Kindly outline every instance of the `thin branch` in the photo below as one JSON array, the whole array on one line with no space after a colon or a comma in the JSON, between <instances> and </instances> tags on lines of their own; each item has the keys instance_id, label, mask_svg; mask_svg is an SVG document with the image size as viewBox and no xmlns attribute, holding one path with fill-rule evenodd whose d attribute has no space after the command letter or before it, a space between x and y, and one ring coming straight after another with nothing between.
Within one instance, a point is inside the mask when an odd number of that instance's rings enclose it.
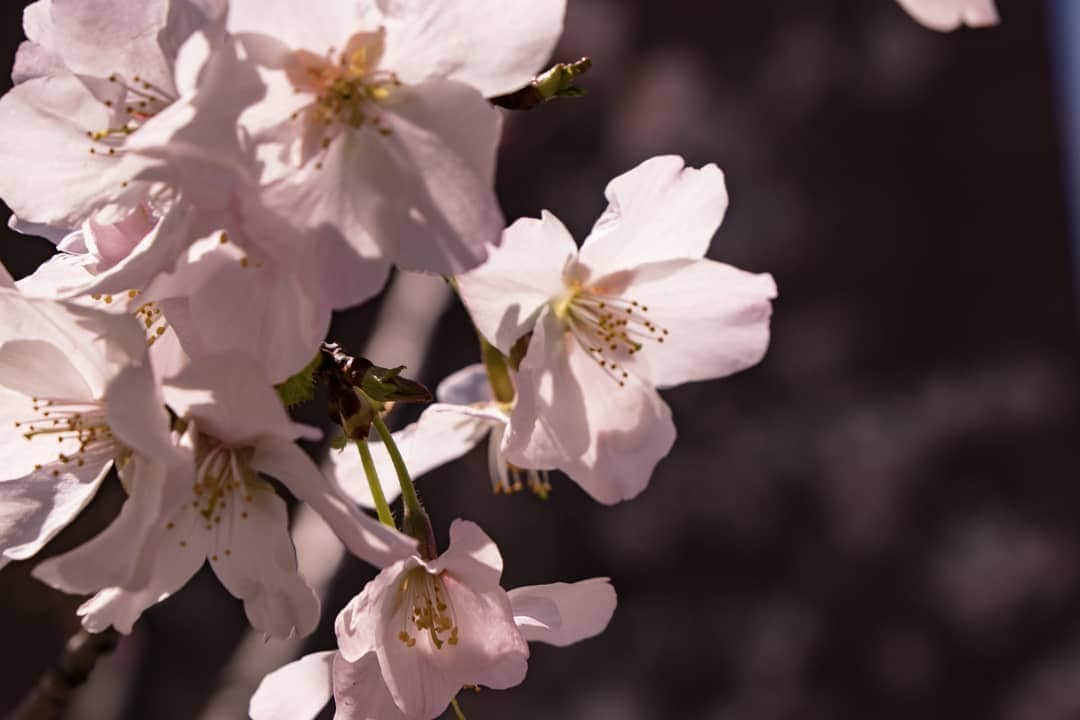
<instances>
[{"instance_id":1,"label":"thin branch","mask_svg":"<svg viewBox=\"0 0 1080 720\"><path fill-rule=\"evenodd\" d=\"M120 636L114 629L110 628L101 633L91 633L81 630L69 639L56 665L44 673L36 685L10 716L10 720L58 720L64 716L76 692L88 679L98 660L116 649Z\"/></svg>"}]
</instances>

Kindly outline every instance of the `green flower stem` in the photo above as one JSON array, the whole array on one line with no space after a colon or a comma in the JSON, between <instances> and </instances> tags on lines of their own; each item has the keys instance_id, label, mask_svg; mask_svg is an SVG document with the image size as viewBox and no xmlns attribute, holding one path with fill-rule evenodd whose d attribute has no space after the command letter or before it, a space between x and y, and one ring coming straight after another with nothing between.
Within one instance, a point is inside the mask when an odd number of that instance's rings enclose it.
<instances>
[{"instance_id":1,"label":"green flower stem","mask_svg":"<svg viewBox=\"0 0 1080 720\"><path fill-rule=\"evenodd\" d=\"M451 706L453 710L457 720L466 720L466 718L458 703L456 698L451 699Z\"/></svg>"},{"instance_id":2,"label":"green flower stem","mask_svg":"<svg viewBox=\"0 0 1080 720\"><path fill-rule=\"evenodd\" d=\"M406 512L419 516L425 514L414 485L400 452L388 428L379 413L375 413L373 423L389 454L397 475Z\"/></svg>"},{"instance_id":3,"label":"green flower stem","mask_svg":"<svg viewBox=\"0 0 1080 720\"><path fill-rule=\"evenodd\" d=\"M423 507L396 443L381 416L376 412L372 421L390 456L398 478L404 505L404 511L401 530L418 541L418 550L422 558L433 560L438 556L433 530L430 519Z\"/></svg>"},{"instance_id":4,"label":"green flower stem","mask_svg":"<svg viewBox=\"0 0 1080 720\"><path fill-rule=\"evenodd\" d=\"M515 391L510 375L506 357L496 348L489 343L483 336L478 333L481 349L482 360L485 367L495 400L501 403L512 403L515 396Z\"/></svg>"},{"instance_id":5,"label":"green flower stem","mask_svg":"<svg viewBox=\"0 0 1080 720\"><path fill-rule=\"evenodd\" d=\"M367 440L359 439L355 443L359 451L364 470L379 519L383 524L396 529L396 525L381 486Z\"/></svg>"}]
</instances>

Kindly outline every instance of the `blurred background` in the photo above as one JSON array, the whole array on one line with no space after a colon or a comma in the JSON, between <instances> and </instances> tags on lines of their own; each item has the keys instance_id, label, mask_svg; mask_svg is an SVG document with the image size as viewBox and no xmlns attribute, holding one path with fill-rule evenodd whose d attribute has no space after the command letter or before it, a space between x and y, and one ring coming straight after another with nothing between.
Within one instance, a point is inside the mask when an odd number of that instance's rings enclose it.
<instances>
[{"instance_id":1,"label":"blurred background","mask_svg":"<svg viewBox=\"0 0 1080 720\"><path fill-rule=\"evenodd\" d=\"M590 55L596 66L582 81L590 95L510 117L500 161L499 191L508 219L550 208L582 239L603 208L604 183L653 154L680 153L694 166L716 161L727 174L732 205L710 255L748 270L773 272L779 284L771 350L761 365L729 379L667 391L680 438L639 500L604 508L560 476L549 499L491 494L482 449L420 481L442 543L451 519L462 515L480 522L499 544L506 562L504 587L609 575L620 593L619 608L606 634L566 650L534 645L528 680L516 690L462 695L468 718L708 719L713 720L972 718L1051 720L1080 717L1080 348L1068 217L1080 196L1066 191L1067 93L1071 80L1054 62L1070 48L1057 3L999 0L1001 27L941 36L916 24L891 0L725 0L572 0L558 60ZM247 628L242 609L205 568L182 592L150 610L93 677L72 714L81 720L186 720L204 715ZM75 599L47 589L28 576L33 563L14 563L0 572L0 714L13 708L77 627ZM430 384L478 358L475 338L463 309L450 303L415 374ZM329 585L322 627L295 650L329 649L334 614L375 572L357 560L346 560ZM118 510L124 493L112 482L77 523L48 546L46 555L68 549L101 529ZM47 242L8 234L0 243L0 258L18 278L53 251ZM381 309L377 302L340 316L332 338L361 349ZM4 78L19 40L22 1L2 5ZM437 294L418 294L386 312L439 311ZM316 402L300 413L309 422L323 421Z\"/></svg>"}]
</instances>

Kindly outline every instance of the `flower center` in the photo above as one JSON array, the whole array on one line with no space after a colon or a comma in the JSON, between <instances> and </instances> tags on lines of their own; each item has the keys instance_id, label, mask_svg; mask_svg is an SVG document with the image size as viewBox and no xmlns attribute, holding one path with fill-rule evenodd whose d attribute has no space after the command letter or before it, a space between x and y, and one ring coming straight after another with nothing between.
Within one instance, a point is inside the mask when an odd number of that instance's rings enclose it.
<instances>
[{"instance_id":1,"label":"flower center","mask_svg":"<svg viewBox=\"0 0 1080 720\"><path fill-rule=\"evenodd\" d=\"M38 398L31 398L33 415L30 419L14 421L14 425L28 442L54 438L60 447L56 461L63 465L72 463L80 467L86 464L87 460L99 456L114 456L119 449L111 430L106 423L104 407L95 401L76 401ZM52 469L52 475L59 476L59 469ZM43 467L35 464L35 471Z\"/></svg>"},{"instance_id":2,"label":"flower center","mask_svg":"<svg viewBox=\"0 0 1080 720\"><path fill-rule=\"evenodd\" d=\"M226 446L205 436L201 436L202 453L197 453L196 479L193 488L194 498L192 505L202 516L207 530L222 522L222 511L227 510L229 500L237 504L241 498L244 502L253 502L251 492L261 488L262 482L248 464L253 451L249 448L234 448ZM248 519L247 511L240 513L240 519Z\"/></svg>"},{"instance_id":3,"label":"flower center","mask_svg":"<svg viewBox=\"0 0 1080 720\"><path fill-rule=\"evenodd\" d=\"M446 645L457 646L459 631L453 607L441 575L433 575L420 566L408 572L403 579L399 589L407 611L403 615L403 626L398 635L399 640L409 648L416 647L417 635L426 633L435 649L440 650ZM411 628L416 635L410 633Z\"/></svg>"},{"instance_id":4,"label":"flower center","mask_svg":"<svg viewBox=\"0 0 1080 720\"><path fill-rule=\"evenodd\" d=\"M389 134L391 130L382 117L378 107L402 84L394 73L377 68L385 48L385 29L380 27L377 31L356 33L349 40L345 49L336 56L332 47L324 57L303 49L295 52L286 61L286 73L296 91L314 95L314 101L291 117L294 121L303 115L309 132L315 132L322 136L317 142L324 155L334 138L333 131L345 127L357 129L369 124L381 134ZM321 169L321 161L315 166Z\"/></svg>"},{"instance_id":5,"label":"flower center","mask_svg":"<svg viewBox=\"0 0 1080 720\"><path fill-rule=\"evenodd\" d=\"M562 322L564 327L587 353L621 387L630 374L618 365L643 350L648 342L664 343L669 330L653 323L648 315L648 307L631 298L626 298L594 286L586 287L575 281L564 296L553 302L553 312Z\"/></svg>"},{"instance_id":6,"label":"flower center","mask_svg":"<svg viewBox=\"0 0 1080 720\"><path fill-rule=\"evenodd\" d=\"M108 99L102 102L109 110L118 106L124 109L119 118L122 122L116 127L109 127L102 130L87 130L86 134L94 143L89 150L90 154L113 156L122 145L127 137L136 131L152 118L178 99L164 89L136 75L131 78L130 82L116 72L108 77L109 82L120 89L119 101Z\"/></svg>"}]
</instances>

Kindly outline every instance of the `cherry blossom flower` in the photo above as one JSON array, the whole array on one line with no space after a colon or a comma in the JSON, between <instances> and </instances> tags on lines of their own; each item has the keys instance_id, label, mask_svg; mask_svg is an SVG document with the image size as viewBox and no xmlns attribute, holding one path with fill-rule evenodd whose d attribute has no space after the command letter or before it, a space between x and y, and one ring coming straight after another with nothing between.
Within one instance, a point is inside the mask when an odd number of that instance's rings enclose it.
<instances>
[{"instance_id":1,"label":"cherry blossom flower","mask_svg":"<svg viewBox=\"0 0 1080 720\"><path fill-rule=\"evenodd\" d=\"M318 511L354 555L380 566L414 553L415 542L355 509L294 442L300 436L312 436L312 429L292 423L259 366L240 354L195 360L162 387L166 402L188 425L176 443L190 459L186 466L171 473L161 489L134 487L120 517L95 540L36 567L35 576L52 586L70 593L98 593L79 608L85 627L96 632L110 625L126 633L145 609L175 592L207 561L230 593L244 600L247 614L254 628L276 636L311 632L318 620L318 599L298 574L284 503L259 473L274 477ZM96 560L117 554L130 556L128 562L142 570L131 583L111 586L82 570ZM123 543L133 528L149 528L142 543Z\"/></svg>"},{"instance_id":2,"label":"cherry blossom flower","mask_svg":"<svg viewBox=\"0 0 1080 720\"><path fill-rule=\"evenodd\" d=\"M39 0L26 8L23 27L29 40L19 48L13 73L17 85L0 100L0 156L9 170L0 181L0 194L22 221L72 229L107 206L115 208L113 218L103 218L103 223L117 219L158 193L160 188L137 177L154 162L150 157L126 151L129 140L155 123L179 97L186 80L175 73L180 47L196 30L212 25L223 3L204 0Z\"/></svg>"},{"instance_id":3,"label":"cherry blossom flower","mask_svg":"<svg viewBox=\"0 0 1080 720\"><path fill-rule=\"evenodd\" d=\"M5 320L0 332L0 456L5 457L0 479L0 564L34 555L90 502L115 461L123 476L131 478L162 473L164 465L175 460L169 440L168 417L145 360L145 341L134 319L47 300L25 298L12 288L0 289L0 314ZM127 567L115 562L107 576L125 578Z\"/></svg>"},{"instance_id":4,"label":"cherry blossom flower","mask_svg":"<svg viewBox=\"0 0 1080 720\"><path fill-rule=\"evenodd\" d=\"M920 23L929 28L943 32L953 31L963 25L975 28L997 25L1000 21L994 0L897 0L901 7Z\"/></svg>"},{"instance_id":5,"label":"cherry blossom flower","mask_svg":"<svg viewBox=\"0 0 1080 720\"><path fill-rule=\"evenodd\" d=\"M254 720L303 720L314 718L333 695L341 720L428 720L440 716L464 684L503 689L519 684L526 676L529 640L564 646L592 637L605 629L616 607L616 594L607 579L597 578L572 584L561 583L518 588L507 593L499 586L503 559L493 541L471 522L457 520L451 525L449 549L432 562L414 556L389 565L342 610L336 623L339 650L309 655L268 675L252 699L249 712Z\"/></svg>"},{"instance_id":6,"label":"cherry blossom flower","mask_svg":"<svg viewBox=\"0 0 1080 720\"><path fill-rule=\"evenodd\" d=\"M92 218L58 244L58 253L17 284L26 295L61 298L105 310L134 314L145 329L155 371L162 376L175 374L190 358L235 351L258 355L272 383L284 381L310 361L329 327L331 309L302 288L298 277L282 269L272 258L256 260L221 231L195 242L182 253L174 268L151 281L147 287L118 293L93 292L97 278L140 244L150 241L161 223L143 205L115 225L101 225Z\"/></svg>"},{"instance_id":7,"label":"cherry blossom flower","mask_svg":"<svg viewBox=\"0 0 1080 720\"><path fill-rule=\"evenodd\" d=\"M540 220L522 218L505 231L502 246L479 268L458 278L460 294L479 331L504 354L523 335L533 333L515 381L517 392L504 446L506 457L517 466L562 469L598 501L612 503L632 498L644 489L656 463L668 452L676 435L670 411L654 388L729 375L757 363L767 349L772 299L777 292L771 276L751 274L703 257L728 205L722 172L713 165L687 169L679 156L655 157L613 180L605 190L609 205L579 251L565 227L546 210Z\"/></svg>"},{"instance_id":8,"label":"cherry blossom flower","mask_svg":"<svg viewBox=\"0 0 1080 720\"><path fill-rule=\"evenodd\" d=\"M426 408L417 421L392 434L413 479L418 478L436 468L460 457L487 438L489 475L494 493L507 493L519 490L526 486L541 495L551 489L547 471L516 467L506 461L503 448L509 417L508 410L493 399L484 365L476 364L462 369L445 378L436 389L437 402ZM323 471L332 476L353 499L364 507L373 508L374 503L359 454L346 448L342 453L331 452ZM400 492L392 462L383 444L376 440L369 443L373 460L387 501L392 502Z\"/></svg>"},{"instance_id":9,"label":"cherry blossom flower","mask_svg":"<svg viewBox=\"0 0 1080 720\"><path fill-rule=\"evenodd\" d=\"M315 239L280 248L302 256L310 243L337 257L346 244L361 258L391 260L406 268L449 274L475 266L484 258L486 244L496 241L503 221L492 187L501 115L484 98L524 86L546 61L562 29L565 0L470 0L367 2L233 0L226 25L258 64L268 92L241 115L240 124L250 133L262 166L262 203L273 213L299 219L297 224L314 231Z\"/></svg>"}]
</instances>

